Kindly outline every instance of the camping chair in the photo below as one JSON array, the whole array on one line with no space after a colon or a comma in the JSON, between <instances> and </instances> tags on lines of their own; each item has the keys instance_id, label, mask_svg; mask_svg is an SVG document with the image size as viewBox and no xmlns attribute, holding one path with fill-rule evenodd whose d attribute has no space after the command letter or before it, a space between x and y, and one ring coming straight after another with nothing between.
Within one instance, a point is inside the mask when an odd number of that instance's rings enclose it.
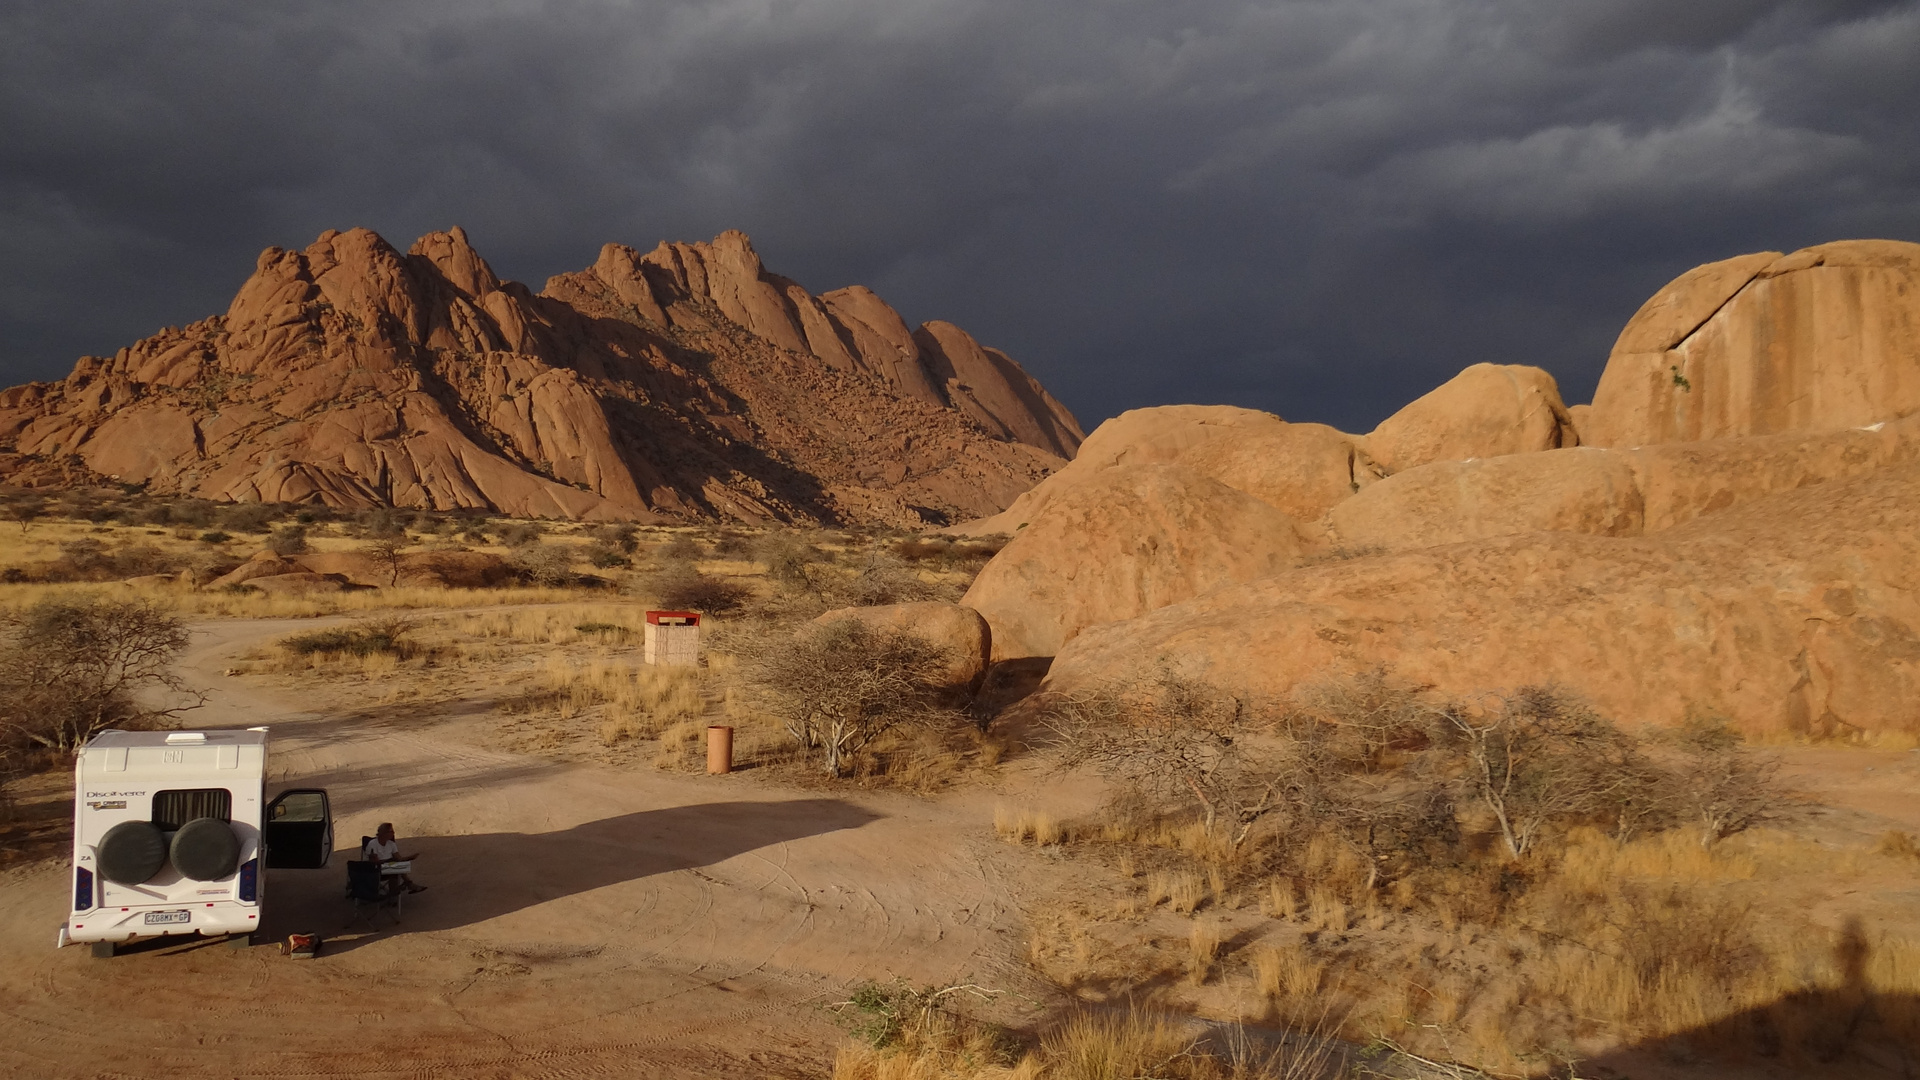
<instances>
[{"instance_id":1,"label":"camping chair","mask_svg":"<svg viewBox=\"0 0 1920 1080\"><path fill-rule=\"evenodd\" d=\"M362 860L369 860L368 847L375 837L362 835L358 858ZM351 873L350 874L345 893L345 898L352 899L354 895L354 888Z\"/></svg>"},{"instance_id":2,"label":"camping chair","mask_svg":"<svg viewBox=\"0 0 1920 1080\"><path fill-rule=\"evenodd\" d=\"M353 905L353 914L347 925L351 925L364 914L370 929L376 929L374 921L380 908L390 908L396 925L400 922L405 891L397 886L397 878L381 875L379 863L362 860L352 860L347 863L348 874L347 893Z\"/></svg>"}]
</instances>

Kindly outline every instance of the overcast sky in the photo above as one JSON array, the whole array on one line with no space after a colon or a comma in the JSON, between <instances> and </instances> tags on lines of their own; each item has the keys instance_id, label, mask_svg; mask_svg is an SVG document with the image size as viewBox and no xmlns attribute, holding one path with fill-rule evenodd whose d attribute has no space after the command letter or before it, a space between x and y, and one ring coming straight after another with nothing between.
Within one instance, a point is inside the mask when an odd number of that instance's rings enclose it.
<instances>
[{"instance_id":1,"label":"overcast sky","mask_svg":"<svg viewBox=\"0 0 1920 1080\"><path fill-rule=\"evenodd\" d=\"M531 283L590 264L608 240L639 247L745 229L770 267L816 291L865 282L914 321L946 318L1017 357L1091 426L1124 408L1176 402L1230 402L1362 430L1473 361L1539 364L1556 374L1570 403L1587 400L1617 330L1647 295L1688 266L1745 252L1855 237L1920 238L1920 4L1849 0L1323 0L730 0L624 3L200 0L194 3L0 1L0 382L61 377L81 353L108 353L164 326L223 311L263 246L303 247L324 229L367 225L404 249L418 234L460 223L501 274Z\"/></svg>"}]
</instances>

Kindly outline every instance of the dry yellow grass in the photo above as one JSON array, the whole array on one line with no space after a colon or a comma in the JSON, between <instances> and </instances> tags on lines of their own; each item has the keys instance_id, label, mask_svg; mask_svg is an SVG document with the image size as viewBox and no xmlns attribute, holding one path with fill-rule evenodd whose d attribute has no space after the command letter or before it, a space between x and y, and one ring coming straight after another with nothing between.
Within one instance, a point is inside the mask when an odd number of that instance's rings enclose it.
<instances>
[{"instance_id":1,"label":"dry yellow grass","mask_svg":"<svg viewBox=\"0 0 1920 1080\"><path fill-rule=\"evenodd\" d=\"M1070 973L1086 970L1094 960L1095 942L1087 913L1076 907L1033 912L1028 943L1029 958L1035 965L1044 965L1048 960L1063 959L1070 962L1066 970Z\"/></svg>"},{"instance_id":2,"label":"dry yellow grass","mask_svg":"<svg viewBox=\"0 0 1920 1080\"><path fill-rule=\"evenodd\" d=\"M1131 1010L1074 1016L1042 1037L1038 1046L1021 1053L990 1027L938 1012L913 1021L884 1047L856 1041L843 1045L836 1058L832 1080L1060 1080L1328 1080L1336 1074L1329 1041L1315 1030L1271 1050L1257 1050L1252 1041L1229 1032L1223 1048L1203 1043L1168 1018Z\"/></svg>"},{"instance_id":3,"label":"dry yellow grass","mask_svg":"<svg viewBox=\"0 0 1920 1080\"><path fill-rule=\"evenodd\" d=\"M1815 876L1838 882L1873 868L1874 850L1834 850L1787 834L1762 831L1706 850L1688 835L1648 837L1622 846L1595 832L1571 836L1565 853L1496 924L1460 925L1447 907L1437 910L1438 940L1353 937L1346 961L1366 969L1337 983L1356 999L1356 1022L1413 1032L1436 1032L1426 1050L1496 1069L1520 1071L1542 1044L1583 1038L1616 1045L1683 1034L1698 1047L1752 1051L1753 1026L1731 1018L1768 1012L1791 1056L1848 1026L1862 1003L1871 999L1883 1038L1920 1039L1920 943L1896 931L1820 927L1784 913L1762 915L1757 907L1777 886ZM1331 993L1335 970L1299 946L1255 951L1255 983L1291 1016L1308 1006L1306 986ZM1364 905L1358 917L1333 889L1310 888L1305 923L1309 929L1384 928ZM1269 913L1285 907L1280 890L1270 883Z\"/></svg>"},{"instance_id":4,"label":"dry yellow grass","mask_svg":"<svg viewBox=\"0 0 1920 1080\"><path fill-rule=\"evenodd\" d=\"M1198 874L1187 872L1175 872L1168 875L1166 887L1169 909L1183 913L1193 913L1209 894L1205 879Z\"/></svg>"},{"instance_id":5,"label":"dry yellow grass","mask_svg":"<svg viewBox=\"0 0 1920 1080\"><path fill-rule=\"evenodd\" d=\"M302 618L392 610L440 609L552 604L579 598L582 590L551 588L470 589L454 588L403 587L301 595L269 595L253 591L194 590L181 586L133 586L118 582L46 584L0 584L0 608L15 609L26 607L51 594L78 594L153 600L187 617L268 618Z\"/></svg>"},{"instance_id":6,"label":"dry yellow grass","mask_svg":"<svg viewBox=\"0 0 1920 1080\"><path fill-rule=\"evenodd\" d=\"M520 607L513 610L476 613L460 620L454 630L465 637L525 644L564 644L588 643L612 646L625 645L639 651L643 634L645 605L633 603L575 603ZM576 599L579 593L566 593L566 599Z\"/></svg>"},{"instance_id":7,"label":"dry yellow grass","mask_svg":"<svg viewBox=\"0 0 1920 1080\"><path fill-rule=\"evenodd\" d=\"M1350 927L1350 915L1348 905L1334 890L1316 885L1308 891L1305 921L1308 926L1316 930L1343 932Z\"/></svg>"},{"instance_id":8,"label":"dry yellow grass","mask_svg":"<svg viewBox=\"0 0 1920 1080\"><path fill-rule=\"evenodd\" d=\"M1316 1020L1308 1031L1281 1046L1263 1051L1229 1031L1223 1049L1202 1044L1164 1018L1129 1009L1121 1012L1076 1015L1042 1039L1038 1057L1047 1080L1136 1080L1141 1077L1171 1080L1322 1080L1339 1074L1329 1040L1320 1035L1326 1025Z\"/></svg>"},{"instance_id":9,"label":"dry yellow grass","mask_svg":"<svg viewBox=\"0 0 1920 1080\"><path fill-rule=\"evenodd\" d=\"M653 765L663 769L678 769L687 766L691 749L697 742L696 737L704 730L704 726L694 721L686 720L674 724L661 732Z\"/></svg>"},{"instance_id":10,"label":"dry yellow grass","mask_svg":"<svg viewBox=\"0 0 1920 1080\"><path fill-rule=\"evenodd\" d=\"M1202 918L1194 920L1189 930L1188 976L1191 984L1197 986L1205 982L1218 956L1223 934L1222 925L1218 919Z\"/></svg>"},{"instance_id":11,"label":"dry yellow grass","mask_svg":"<svg viewBox=\"0 0 1920 1080\"><path fill-rule=\"evenodd\" d=\"M1890 830L1882 835L1875 846L1876 853L1898 859L1920 859L1920 845L1911 834L1897 830Z\"/></svg>"},{"instance_id":12,"label":"dry yellow grass","mask_svg":"<svg viewBox=\"0 0 1920 1080\"><path fill-rule=\"evenodd\" d=\"M1045 1038L1042 1045L1052 1071L1063 1077L1086 1078L1128 1078L1178 1075L1174 1071L1193 1048L1193 1041L1163 1018L1131 1013L1122 1016L1102 1015L1079 1015Z\"/></svg>"},{"instance_id":13,"label":"dry yellow grass","mask_svg":"<svg viewBox=\"0 0 1920 1080\"><path fill-rule=\"evenodd\" d=\"M906 1047L876 1048L862 1042L849 1042L837 1053L832 1074L833 1080L1039 1080L1042 1065L1031 1056L1009 1067L993 1061L997 1045L992 1033L981 1029L947 1038L926 1038Z\"/></svg>"},{"instance_id":14,"label":"dry yellow grass","mask_svg":"<svg viewBox=\"0 0 1920 1080\"><path fill-rule=\"evenodd\" d=\"M1020 844L1031 838L1038 846L1056 845L1064 839L1064 829L1058 820L1050 814L1029 808L1013 808L1002 804L994 808L994 825L996 833L1000 838L1011 843Z\"/></svg>"},{"instance_id":15,"label":"dry yellow grass","mask_svg":"<svg viewBox=\"0 0 1920 1080\"><path fill-rule=\"evenodd\" d=\"M1265 997L1300 1004L1310 1003L1319 993L1326 975L1327 965L1323 960L1316 960L1301 944L1293 947L1268 947L1256 951L1253 958L1256 986Z\"/></svg>"},{"instance_id":16,"label":"dry yellow grass","mask_svg":"<svg viewBox=\"0 0 1920 1080\"><path fill-rule=\"evenodd\" d=\"M1263 902L1263 908L1266 914L1280 920L1290 921L1297 916L1298 910L1292 882L1282 877L1269 880L1267 894Z\"/></svg>"},{"instance_id":17,"label":"dry yellow grass","mask_svg":"<svg viewBox=\"0 0 1920 1080\"><path fill-rule=\"evenodd\" d=\"M1555 874L1560 881L1571 887L1602 889L1608 883L1627 878L1660 878L1706 883L1720 883L1753 879L1758 869L1754 855L1735 846L1703 847L1690 830L1666 832L1621 846L1596 830L1582 829L1569 836Z\"/></svg>"}]
</instances>

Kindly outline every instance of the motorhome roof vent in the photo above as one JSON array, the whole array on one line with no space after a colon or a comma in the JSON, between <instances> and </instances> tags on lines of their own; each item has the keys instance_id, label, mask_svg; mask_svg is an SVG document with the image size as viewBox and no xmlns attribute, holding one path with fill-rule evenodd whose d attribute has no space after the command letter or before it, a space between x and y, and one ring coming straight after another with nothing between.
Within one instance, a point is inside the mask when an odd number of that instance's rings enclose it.
<instances>
[{"instance_id":1,"label":"motorhome roof vent","mask_svg":"<svg viewBox=\"0 0 1920 1080\"><path fill-rule=\"evenodd\" d=\"M207 741L207 735L202 732L175 732L167 735L166 744L203 743Z\"/></svg>"}]
</instances>

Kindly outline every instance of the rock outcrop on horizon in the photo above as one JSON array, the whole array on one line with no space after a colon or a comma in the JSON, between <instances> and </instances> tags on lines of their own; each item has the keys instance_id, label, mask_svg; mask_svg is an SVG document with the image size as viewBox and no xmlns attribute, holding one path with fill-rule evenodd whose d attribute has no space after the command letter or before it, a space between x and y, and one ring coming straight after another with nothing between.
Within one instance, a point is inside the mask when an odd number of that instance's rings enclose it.
<instances>
[{"instance_id":1,"label":"rock outcrop on horizon","mask_svg":"<svg viewBox=\"0 0 1920 1080\"><path fill-rule=\"evenodd\" d=\"M1373 436L1348 435L1321 424L1293 424L1266 412L1225 406L1174 406L1130 411L1099 426L1073 461L995 516L948 530L966 535L1007 534L1014 538L979 575L962 602L981 610L993 625L996 660L1050 655L1087 625L1133 617L1231 583L1274 572L1338 542L1326 515L1388 474L1370 449L1377 434L1416 467L1438 453L1485 455L1558 446L1575 440L1553 379L1542 370L1475 365L1383 423ZM1146 485L1111 478L1148 465L1173 466Z\"/></svg>"},{"instance_id":2,"label":"rock outcrop on horizon","mask_svg":"<svg viewBox=\"0 0 1920 1080\"><path fill-rule=\"evenodd\" d=\"M1628 322L1613 349L1581 432L1583 443L1616 447L1864 426L1920 410L1920 243L1858 239L1818 245L1786 255L1768 251L1695 268L1661 290Z\"/></svg>"},{"instance_id":3,"label":"rock outcrop on horizon","mask_svg":"<svg viewBox=\"0 0 1920 1080\"><path fill-rule=\"evenodd\" d=\"M1694 715L1725 715L1751 732L1920 730L1920 374L1920 244L1855 241L1733 259L1693 270L1658 292L1620 335L1592 406L1565 407L1550 376L1531 368L1476 365L1362 437L1249 410L1185 405L1127 413L1092 432L1076 459L998 515L951 530L1013 534L964 599L990 622L996 659L1053 656L1045 688L1070 693L1127 682L1167 664L1236 692L1278 699L1305 685L1381 669L1411 684L1471 697L1550 681L1585 695L1622 724L1672 724ZM1225 489L1274 515L1190 511L1229 503ZM1130 482L1148 462L1156 483ZM1201 573L1172 572L1197 559Z\"/></svg>"},{"instance_id":4,"label":"rock outcrop on horizon","mask_svg":"<svg viewBox=\"0 0 1920 1080\"><path fill-rule=\"evenodd\" d=\"M1279 698L1302 684L1384 668L1402 681L1466 696L1549 682L1573 688L1626 726L1678 724L1690 715L1726 715L1750 730L1816 732L1915 730L1920 714L1920 492L1920 467L1908 463L1859 479L1783 493L1652 536L1629 539L1550 531L1427 548L1284 572L1129 620L1089 627L1058 653L1047 680L1052 689L1067 690L1125 681L1161 662L1243 693Z\"/></svg>"},{"instance_id":5,"label":"rock outcrop on horizon","mask_svg":"<svg viewBox=\"0 0 1920 1080\"><path fill-rule=\"evenodd\" d=\"M1139 614L1233 583L1250 581L1291 567L1308 547L1291 517L1258 499L1175 463L1153 463L1112 467L1061 495L1028 527L1020 531L980 572L963 602L981 612L991 625L994 660L1053 655L1083 627Z\"/></svg>"},{"instance_id":6,"label":"rock outcrop on horizon","mask_svg":"<svg viewBox=\"0 0 1920 1080\"><path fill-rule=\"evenodd\" d=\"M609 244L591 268L551 279L541 294L497 277L459 228L423 237L404 255L367 229L325 233L304 251L267 250L225 314L154 335L109 357L83 357L65 380L0 391L0 479L29 484L103 478L217 500L327 503L338 507L479 508L518 516L926 524L997 512L1073 456L1083 435L1072 415L1008 357L942 321L912 329L872 291L856 286L816 296L764 268L745 235L728 231L709 243L664 243L649 253Z\"/></svg>"},{"instance_id":7,"label":"rock outcrop on horizon","mask_svg":"<svg viewBox=\"0 0 1920 1080\"><path fill-rule=\"evenodd\" d=\"M1580 441L1553 377L1537 367L1480 363L1472 365L1446 383L1396 412L1366 437L1367 452L1382 472L1395 473L1431 462L1491 457L1576 446Z\"/></svg>"}]
</instances>

